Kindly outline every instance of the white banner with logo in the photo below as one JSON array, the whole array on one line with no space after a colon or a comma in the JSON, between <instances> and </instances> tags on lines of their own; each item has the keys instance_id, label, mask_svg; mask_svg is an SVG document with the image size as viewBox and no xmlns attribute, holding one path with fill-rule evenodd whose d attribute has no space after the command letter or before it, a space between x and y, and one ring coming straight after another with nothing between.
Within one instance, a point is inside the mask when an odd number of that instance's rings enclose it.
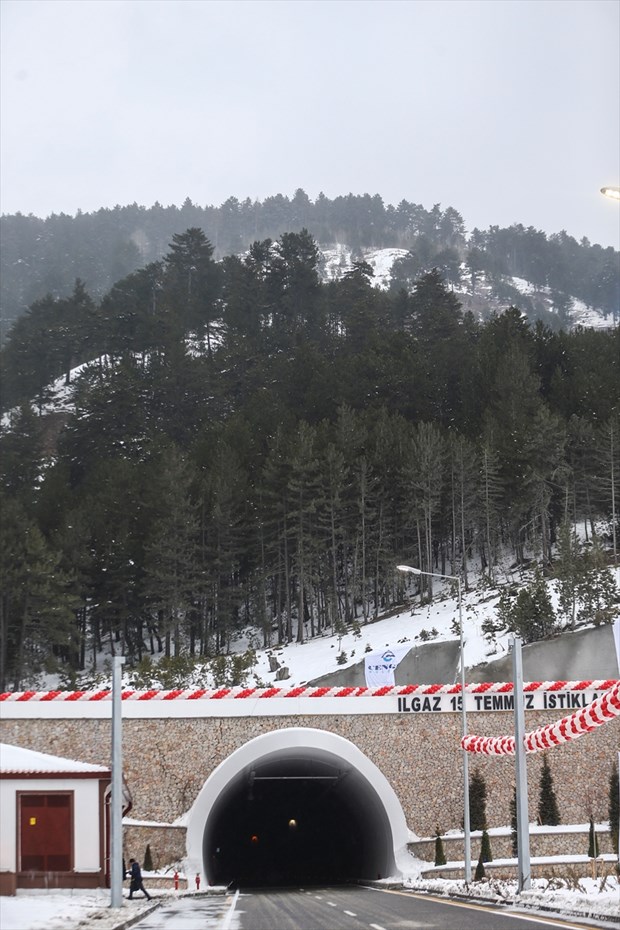
<instances>
[{"instance_id":1,"label":"white banner with logo","mask_svg":"<svg viewBox=\"0 0 620 930\"><path fill-rule=\"evenodd\" d=\"M411 650L411 645L393 648L386 647L384 650L368 653L365 658L365 678L367 687L395 686L395 671L401 660Z\"/></svg>"}]
</instances>

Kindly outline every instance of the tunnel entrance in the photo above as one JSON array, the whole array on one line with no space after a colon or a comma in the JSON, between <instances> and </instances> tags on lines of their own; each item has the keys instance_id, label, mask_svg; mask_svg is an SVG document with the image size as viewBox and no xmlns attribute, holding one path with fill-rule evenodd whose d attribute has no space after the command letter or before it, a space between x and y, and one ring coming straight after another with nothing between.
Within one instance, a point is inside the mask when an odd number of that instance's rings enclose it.
<instances>
[{"instance_id":1,"label":"tunnel entrance","mask_svg":"<svg viewBox=\"0 0 620 930\"><path fill-rule=\"evenodd\" d=\"M395 873L395 850L407 840L404 817L396 796L381 772L353 744L334 734L319 730L288 729L258 737L235 752L210 776L190 813L188 828L188 859L198 854L197 843L200 836L203 872L209 885L233 885L251 887L336 883L387 876Z\"/></svg>"},{"instance_id":2,"label":"tunnel entrance","mask_svg":"<svg viewBox=\"0 0 620 930\"><path fill-rule=\"evenodd\" d=\"M364 797L350 768L303 757L278 759L260 763L245 773L220 799L205 831L205 857L213 872L213 884L253 886L335 882L340 883L381 872L384 856L377 857L377 835L370 822L372 807Z\"/></svg>"}]
</instances>

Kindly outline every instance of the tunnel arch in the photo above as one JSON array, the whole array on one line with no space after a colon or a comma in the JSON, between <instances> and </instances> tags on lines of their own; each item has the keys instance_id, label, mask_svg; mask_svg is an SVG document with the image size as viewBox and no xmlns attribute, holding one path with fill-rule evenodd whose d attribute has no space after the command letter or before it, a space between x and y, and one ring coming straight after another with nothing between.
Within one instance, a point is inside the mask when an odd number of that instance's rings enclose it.
<instances>
[{"instance_id":1,"label":"tunnel arch","mask_svg":"<svg viewBox=\"0 0 620 930\"><path fill-rule=\"evenodd\" d=\"M208 885L241 882L257 884L287 884L295 882L327 881L330 876L339 881L395 875L400 852L405 849L409 835L402 807L393 789L379 768L350 741L329 731L310 728L288 728L255 737L233 752L208 777L187 816L186 867L189 874L200 873Z\"/></svg>"}]
</instances>

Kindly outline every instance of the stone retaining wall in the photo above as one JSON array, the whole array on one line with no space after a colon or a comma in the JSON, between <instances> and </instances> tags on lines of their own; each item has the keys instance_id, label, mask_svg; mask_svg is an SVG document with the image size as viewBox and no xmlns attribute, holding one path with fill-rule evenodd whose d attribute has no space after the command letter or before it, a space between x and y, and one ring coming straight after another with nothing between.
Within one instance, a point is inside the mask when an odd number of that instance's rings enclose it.
<instances>
[{"instance_id":1,"label":"stone retaining wall","mask_svg":"<svg viewBox=\"0 0 620 930\"><path fill-rule=\"evenodd\" d=\"M463 788L459 713L348 715L334 716L262 716L207 718L125 719L123 725L124 772L133 796L132 818L170 824L189 810L210 773L234 751L258 735L289 727L317 728L333 732L352 742L382 770L400 800L408 825L417 835L426 836L461 828ZM620 717L591 733L547 752L563 823L587 823L591 815L599 822L607 819L609 775L620 744ZM6 742L86 762L108 765L110 761L110 720L10 719L1 721L0 738ZM486 780L488 827L510 824L510 803L514 781L514 758L471 756L470 771L478 768ZM490 736L513 732L513 715L506 712L468 714L469 731ZM181 831L150 841L146 826L143 833L127 833L141 857L148 841L159 857L176 859L182 843ZM529 820L536 821L542 754L528 755ZM527 730L557 721L559 713L548 711L526 711Z\"/></svg>"},{"instance_id":2,"label":"stone retaining wall","mask_svg":"<svg viewBox=\"0 0 620 930\"><path fill-rule=\"evenodd\" d=\"M617 867L616 860L599 859L571 862L547 863L530 863L530 874L532 878L575 880L581 878L597 878L601 879L606 876L615 876ZM484 863L486 879L513 880L518 878L518 864L494 863ZM424 869L420 876L425 879L439 878L453 880L463 880L463 867L451 869ZM472 873L475 867L472 863Z\"/></svg>"},{"instance_id":3,"label":"stone retaining wall","mask_svg":"<svg viewBox=\"0 0 620 930\"><path fill-rule=\"evenodd\" d=\"M149 845L154 869L160 870L174 863L180 863L185 856L186 828L182 826L170 826L150 824L130 824L123 824L123 847L126 863L131 856L143 864L147 845Z\"/></svg>"},{"instance_id":4,"label":"stone retaining wall","mask_svg":"<svg viewBox=\"0 0 620 930\"><path fill-rule=\"evenodd\" d=\"M538 832L530 832L530 857L544 857L568 855L587 855L589 844L589 829L579 831L542 833ZM495 835L489 837L493 858L498 859L513 858L512 839L509 834ZM462 861L464 857L463 837L459 836L441 836L446 861ZM434 862L435 850L435 839L426 839L408 844L409 851L418 858L430 862ZM610 832L608 826L597 825L596 832L600 854L609 854L613 852ZM481 831L473 831L471 837L471 854L472 862L477 862L480 853L481 839Z\"/></svg>"}]
</instances>

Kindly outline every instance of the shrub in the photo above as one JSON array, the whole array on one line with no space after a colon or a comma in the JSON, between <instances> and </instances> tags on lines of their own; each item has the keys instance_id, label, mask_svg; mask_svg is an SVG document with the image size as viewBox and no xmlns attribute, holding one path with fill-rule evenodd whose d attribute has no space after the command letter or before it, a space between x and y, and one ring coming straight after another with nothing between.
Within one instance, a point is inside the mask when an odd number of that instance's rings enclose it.
<instances>
[{"instance_id":1,"label":"shrub","mask_svg":"<svg viewBox=\"0 0 620 930\"><path fill-rule=\"evenodd\" d=\"M589 836L588 857L592 859L598 858L599 852L598 840L595 828L594 819L591 815L590 819Z\"/></svg>"},{"instance_id":2,"label":"shrub","mask_svg":"<svg viewBox=\"0 0 620 930\"><path fill-rule=\"evenodd\" d=\"M483 775L476 768L471 775L469 786L470 824L471 830L483 830L487 828L486 815L486 783Z\"/></svg>"},{"instance_id":3,"label":"shrub","mask_svg":"<svg viewBox=\"0 0 620 930\"><path fill-rule=\"evenodd\" d=\"M620 794L619 772L617 762L614 762L609 783L609 791L608 814L612 845L613 851L618 855L619 846Z\"/></svg>"},{"instance_id":4,"label":"shrub","mask_svg":"<svg viewBox=\"0 0 620 930\"><path fill-rule=\"evenodd\" d=\"M560 815L554 788L552 775L546 754L543 757L543 765L540 778L538 810L538 819L541 824L556 826L560 823Z\"/></svg>"},{"instance_id":5,"label":"shrub","mask_svg":"<svg viewBox=\"0 0 620 930\"><path fill-rule=\"evenodd\" d=\"M486 877L486 873L484 867L482 856L480 856L477 864L474 877L474 882L483 881Z\"/></svg>"},{"instance_id":6,"label":"shrub","mask_svg":"<svg viewBox=\"0 0 620 930\"><path fill-rule=\"evenodd\" d=\"M493 861L491 849L490 840L488 833L485 828L482 833L481 846L480 857L483 862L489 862Z\"/></svg>"},{"instance_id":7,"label":"shrub","mask_svg":"<svg viewBox=\"0 0 620 930\"><path fill-rule=\"evenodd\" d=\"M437 830L435 842L435 858L434 863L436 866L445 865L447 861L445 855L442 839L439 830Z\"/></svg>"},{"instance_id":8,"label":"shrub","mask_svg":"<svg viewBox=\"0 0 620 930\"><path fill-rule=\"evenodd\" d=\"M556 619L550 596L544 579L538 567L530 584L520 589L516 597L512 599L507 593L503 592L498 603L497 611L499 619L506 628L514 632L523 639L524 644L535 642L549 635L556 627Z\"/></svg>"},{"instance_id":9,"label":"shrub","mask_svg":"<svg viewBox=\"0 0 620 930\"><path fill-rule=\"evenodd\" d=\"M153 871L153 863L151 851L150 844L147 844L143 864L143 869L146 871Z\"/></svg>"},{"instance_id":10,"label":"shrub","mask_svg":"<svg viewBox=\"0 0 620 930\"><path fill-rule=\"evenodd\" d=\"M517 813L517 809L516 786L513 786L513 792L510 804L511 839L512 856L516 858L518 855L518 836Z\"/></svg>"}]
</instances>

